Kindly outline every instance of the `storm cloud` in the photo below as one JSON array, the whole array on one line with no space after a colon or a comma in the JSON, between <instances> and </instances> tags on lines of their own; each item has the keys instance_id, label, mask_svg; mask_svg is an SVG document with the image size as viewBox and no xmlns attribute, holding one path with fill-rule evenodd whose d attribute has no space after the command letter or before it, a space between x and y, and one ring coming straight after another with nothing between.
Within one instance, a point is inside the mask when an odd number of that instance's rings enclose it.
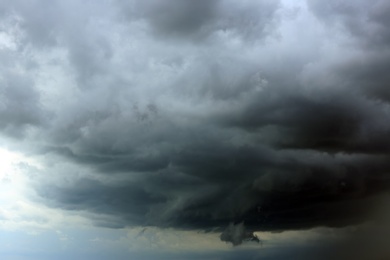
<instances>
[{"instance_id":1,"label":"storm cloud","mask_svg":"<svg viewBox=\"0 0 390 260\"><path fill-rule=\"evenodd\" d=\"M104 1L97 3L46 1L23 2L17 1L0 4L1 21L6 25L2 32L0 55L8 62L1 74L0 99L0 130L3 136L22 139L16 146L42 158L49 166L47 172L34 176L33 185L40 202L54 208L91 213L104 216L93 220L96 225L117 228L132 226L153 226L195 230L212 230L226 233L225 227L243 222L249 231L304 229L322 226L341 227L368 221L390 188L390 126L389 101L390 31L388 27L390 6L385 0L347 2L338 0L301 2L295 6L287 1L234 1L226 0L204 1ZM86 171L70 172L65 182L63 171L50 170L50 166L62 163L77 165Z\"/></svg>"}]
</instances>

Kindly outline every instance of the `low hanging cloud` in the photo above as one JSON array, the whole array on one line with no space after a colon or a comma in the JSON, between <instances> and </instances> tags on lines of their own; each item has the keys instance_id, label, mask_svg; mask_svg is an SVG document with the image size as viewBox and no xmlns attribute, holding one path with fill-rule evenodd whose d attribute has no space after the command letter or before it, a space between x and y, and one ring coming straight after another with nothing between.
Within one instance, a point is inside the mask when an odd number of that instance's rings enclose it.
<instances>
[{"instance_id":1,"label":"low hanging cloud","mask_svg":"<svg viewBox=\"0 0 390 260\"><path fill-rule=\"evenodd\" d=\"M168 1L81 3L73 0L65 3L39 1L29 4L20 1L0 5L1 20L14 27L4 33L15 47L2 47L0 55L16 57L2 73L0 129L3 136L16 136L24 141L18 146L37 156L46 156L42 159L49 167L62 161L89 170L69 173L69 179L64 181L64 172L56 171L35 176L33 185L42 202L52 207L110 217L93 220L96 225L117 228L129 226L151 226L222 231L221 239L237 245L244 239L253 239L252 231L302 229L320 226L342 227L367 221L390 188L388 77L390 30L386 27L388 4L384 1L344 3L340 1L301 1L295 7L285 1ZM302 23L321 37L321 43L303 31ZM48 3L51 13L40 9Z\"/></svg>"},{"instance_id":2,"label":"low hanging cloud","mask_svg":"<svg viewBox=\"0 0 390 260\"><path fill-rule=\"evenodd\" d=\"M230 223L228 227L224 230L220 236L221 241L230 242L235 246L242 244L243 241L254 241L260 243L260 241L257 236L250 232L246 231L245 227L243 222L236 225L232 223Z\"/></svg>"}]
</instances>

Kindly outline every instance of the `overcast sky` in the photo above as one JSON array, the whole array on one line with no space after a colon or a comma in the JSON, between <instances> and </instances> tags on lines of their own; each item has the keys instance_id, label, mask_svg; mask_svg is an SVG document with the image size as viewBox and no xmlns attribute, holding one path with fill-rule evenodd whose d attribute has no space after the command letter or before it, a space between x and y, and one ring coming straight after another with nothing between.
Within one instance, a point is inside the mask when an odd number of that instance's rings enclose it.
<instances>
[{"instance_id":1,"label":"overcast sky","mask_svg":"<svg viewBox=\"0 0 390 260\"><path fill-rule=\"evenodd\" d=\"M97 1L57 0L1 0L0 8L0 259L271 259L318 259L329 245L355 231L367 235L360 227L386 217L390 182L390 0L239 0L101 0ZM255 241L255 233L264 243Z\"/></svg>"}]
</instances>

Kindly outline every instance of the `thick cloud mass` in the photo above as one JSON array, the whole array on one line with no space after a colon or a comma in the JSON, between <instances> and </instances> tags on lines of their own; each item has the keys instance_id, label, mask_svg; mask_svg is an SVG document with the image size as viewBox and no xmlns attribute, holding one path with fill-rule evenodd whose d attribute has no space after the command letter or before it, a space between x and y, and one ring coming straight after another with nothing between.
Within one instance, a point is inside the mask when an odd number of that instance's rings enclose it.
<instances>
[{"instance_id":1,"label":"thick cloud mass","mask_svg":"<svg viewBox=\"0 0 390 260\"><path fill-rule=\"evenodd\" d=\"M342 226L366 221L379 202L378 198L390 188L390 151L389 77L390 53L389 4L383 0L346 2L337 0L301 2L294 7L287 1L230 1L155 0L151 1L104 1L97 3L46 1L0 3L1 20L8 25L2 35L0 55L8 58L7 70L1 71L0 102L0 130L3 135L22 138L26 151L45 157L50 174L42 174L34 179L34 186L43 203L53 207L101 214L106 220L96 219L95 224L117 228L136 225L198 229L223 230L231 223L244 223L248 230L273 230L300 229L318 226ZM61 163L76 165L82 170L75 172L51 171L50 167Z\"/></svg>"}]
</instances>

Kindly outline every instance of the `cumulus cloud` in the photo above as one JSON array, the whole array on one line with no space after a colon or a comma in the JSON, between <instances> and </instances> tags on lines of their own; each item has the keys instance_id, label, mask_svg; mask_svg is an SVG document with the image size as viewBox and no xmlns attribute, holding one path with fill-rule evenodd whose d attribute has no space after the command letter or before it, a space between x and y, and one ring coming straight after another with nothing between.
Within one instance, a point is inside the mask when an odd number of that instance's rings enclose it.
<instances>
[{"instance_id":1,"label":"cumulus cloud","mask_svg":"<svg viewBox=\"0 0 390 260\"><path fill-rule=\"evenodd\" d=\"M169 0L165 1L128 2L108 1L96 3L34 1L29 3L19 1L0 5L1 19L13 26L3 34L12 44L3 44L0 55L17 59L8 59L8 69L1 72L0 101L0 131L5 136L25 137L18 147L41 158L47 169L34 177L33 186L42 202L52 207L104 216L92 219L96 225L117 228L129 226L151 226L224 231L220 239L238 244L248 235L241 225L228 224L245 222L247 231L300 229L322 226L346 226L367 220L377 205L378 198L389 190L389 106L388 99L389 31L386 26L388 5L385 1L342 3L338 1L302 1L295 5L285 1L186 1ZM67 174L57 166L65 162L73 165ZM320 41L301 27L308 25Z\"/></svg>"}]
</instances>

